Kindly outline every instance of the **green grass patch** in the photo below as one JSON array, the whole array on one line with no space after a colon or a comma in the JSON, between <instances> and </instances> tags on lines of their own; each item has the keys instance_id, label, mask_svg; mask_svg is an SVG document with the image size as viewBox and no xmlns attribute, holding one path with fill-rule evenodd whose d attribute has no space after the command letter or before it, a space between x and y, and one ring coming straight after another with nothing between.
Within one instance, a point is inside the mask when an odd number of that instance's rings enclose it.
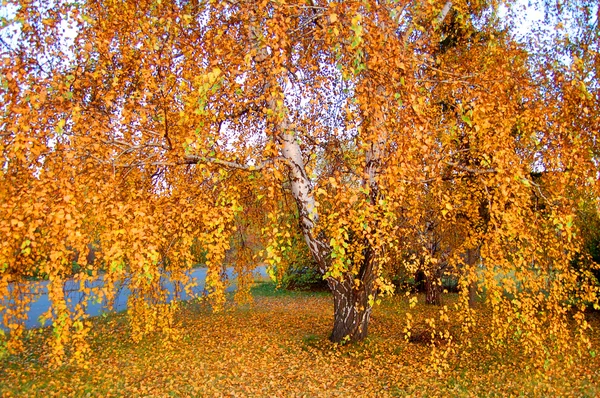
<instances>
[{"instance_id":1,"label":"green grass patch","mask_svg":"<svg viewBox=\"0 0 600 398\"><path fill-rule=\"evenodd\" d=\"M274 283L270 281L255 281L255 282L251 289L253 296L258 297L291 297L289 298L298 297L322 297L329 296L332 294L328 291L321 290L313 291L289 290L279 287Z\"/></svg>"}]
</instances>

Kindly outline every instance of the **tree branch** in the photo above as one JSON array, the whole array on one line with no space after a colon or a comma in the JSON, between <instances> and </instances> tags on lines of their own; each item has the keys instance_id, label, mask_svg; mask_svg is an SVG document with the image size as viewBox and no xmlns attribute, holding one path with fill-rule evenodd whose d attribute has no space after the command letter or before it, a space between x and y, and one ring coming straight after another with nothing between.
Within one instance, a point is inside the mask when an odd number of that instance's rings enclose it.
<instances>
[{"instance_id":1,"label":"tree branch","mask_svg":"<svg viewBox=\"0 0 600 398\"><path fill-rule=\"evenodd\" d=\"M452 6L452 0L451 2L450 0L446 2L439 15L437 21L438 24L441 24L447 16Z\"/></svg>"},{"instance_id":2,"label":"tree branch","mask_svg":"<svg viewBox=\"0 0 600 398\"><path fill-rule=\"evenodd\" d=\"M259 171L265 167L269 164L273 163L277 160L286 160L281 157L276 157L271 159L265 160L260 163L256 165L243 164L236 162L224 160L213 157L207 157L195 155L186 155L183 162L177 164L187 164L210 163L215 164L223 166L230 168L243 170L250 171Z\"/></svg>"},{"instance_id":3,"label":"tree branch","mask_svg":"<svg viewBox=\"0 0 600 398\"><path fill-rule=\"evenodd\" d=\"M492 168L488 169L476 169L461 165L457 163L446 161L448 162L444 162L449 166L451 166L459 170L467 172L473 174L492 174L497 173L497 170Z\"/></svg>"}]
</instances>

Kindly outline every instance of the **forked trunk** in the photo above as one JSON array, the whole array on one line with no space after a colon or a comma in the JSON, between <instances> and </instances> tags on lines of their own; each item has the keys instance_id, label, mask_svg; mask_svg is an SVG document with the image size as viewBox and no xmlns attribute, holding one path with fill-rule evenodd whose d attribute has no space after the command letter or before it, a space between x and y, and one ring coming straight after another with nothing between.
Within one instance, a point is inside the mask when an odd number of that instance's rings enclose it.
<instances>
[{"instance_id":1,"label":"forked trunk","mask_svg":"<svg viewBox=\"0 0 600 398\"><path fill-rule=\"evenodd\" d=\"M342 282L331 278L328 282L333 294L334 304L334 323L333 330L330 336L330 340L336 343L360 341L367 337L368 327L372 307L369 303L369 295L373 294L364 287L357 289L352 286L350 282L346 281Z\"/></svg>"},{"instance_id":2,"label":"forked trunk","mask_svg":"<svg viewBox=\"0 0 600 398\"><path fill-rule=\"evenodd\" d=\"M366 253L359 273L356 277L361 283L355 284L353 275L345 275L342 281L332 278L328 278L328 284L333 294L334 300L334 326L330 339L334 342L359 341L367 337L367 329L371 311L369 303L369 297L373 292L373 256L370 248ZM300 147L294 133L286 133L281 135L282 149L282 155L287 159L289 167L292 192L298 206L300 218L300 225L309 248L313 257L319 265L321 273L325 274L329 265L331 251L325 236L315 236L314 227L319 218L315 199L311 192L310 183L305 171Z\"/></svg>"}]
</instances>

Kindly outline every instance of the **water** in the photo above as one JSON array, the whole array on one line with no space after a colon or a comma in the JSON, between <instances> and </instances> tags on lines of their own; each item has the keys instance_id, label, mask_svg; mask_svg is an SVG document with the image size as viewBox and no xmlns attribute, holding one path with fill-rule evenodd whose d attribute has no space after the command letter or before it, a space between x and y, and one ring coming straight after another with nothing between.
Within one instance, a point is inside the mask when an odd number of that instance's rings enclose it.
<instances>
[{"instance_id":1,"label":"water","mask_svg":"<svg viewBox=\"0 0 600 398\"><path fill-rule=\"evenodd\" d=\"M76 305L84 300L88 300L86 314L92 317L101 315L110 312L119 312L126 309L128 297L132 293L126 284L120 287L115 295L115 299L112 308L107 308L106 304L94 297L86 297L85 293L81 292L79 281L67 280L64 284L63 288L66 293L67 305L72 311ZM43 325L40 321L40 317L50 309L50 301L48 295L48 289L49 281L34 281L25 286L25 294L33 295L33 300L28 309L25 327L28 329L51 325L51 321L46 321ZM194 284L192 290L193 296L202 296L205 290L206 268L192 269L189 274ZM230 292L236 291L233 266L226 269L228 285L225 291ZM168 302L175 298L175 284L170 280L165 278L161 281L168 292ZM104 283L104 277L102 276L92 282L86 282L87 287L101 288ZM254 272L255 276L263 278L267 277L265 266L258 266ZM186 300L191 298L180 287L180 300ZM3 318L4 313L0 313L0 329L7 330ZM15 289L15 285L9 285L9 291Z\"/></svg>"}]
</instances>

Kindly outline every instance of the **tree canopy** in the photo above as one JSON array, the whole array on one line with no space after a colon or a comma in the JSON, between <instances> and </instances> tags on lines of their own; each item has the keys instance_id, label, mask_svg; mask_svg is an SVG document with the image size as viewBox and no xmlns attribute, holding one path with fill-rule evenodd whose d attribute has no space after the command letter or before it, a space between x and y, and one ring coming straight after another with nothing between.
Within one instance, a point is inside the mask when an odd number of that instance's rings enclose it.
<instances>
[{"instance_id":1,"label":"tree canopy","mask_svg":"<svg viewBox=\"0 0 600 398\"><path fill-rule=\"evenodd\" d=\"M579 208L598 205L599 52L598 5L586 0L546 7L545 25L555 29L548 33L541 29L521 38L514 34L515 4L491 1L273 1L86 0L78 2L6 2L0 37L1 64L0 293L4 323L11 328L10 347L17 349L23 328L18 322L30 300L10 287L40 275L49 278L54 338L51 343L55 359L64 359L65 347L76 346L76 356L85 354L85 301L70 311L61 284L71 276L82 283L104 277L103 289L82 288L89 294L110 302L119 283L128 278L133 294L128 305L134 340L158 330L173 338L177 333L172 321L178 302L169 302L160 280L166 276L190 286L186 271L195 263L191 247L197 242L205 250L213 308L218 311L225 299L221 269L234 235L249 226L262 233L265 262L281 269L301 234L316 265L334 294L333 342L362 340L366 335L371 309L380 294L391 292L390 269L422 267L435 286L444 271L459 279L461 304L454 308L442 307L439 319L431 319L431 326L444 335L444 317L462 317L465 330L470 324L469 293L479 295L492 318L491 341L501 343L516 338L531 355L547 355L548 348L564 350L575 342L586 350L584 307L597 302L597 285L590 268L572 266L584 242L575 224ZM234 264L243 280L259 259L246 254ZM91 244L99 248L93 261L84 258Z\"/></svg>"}]
</instances>

